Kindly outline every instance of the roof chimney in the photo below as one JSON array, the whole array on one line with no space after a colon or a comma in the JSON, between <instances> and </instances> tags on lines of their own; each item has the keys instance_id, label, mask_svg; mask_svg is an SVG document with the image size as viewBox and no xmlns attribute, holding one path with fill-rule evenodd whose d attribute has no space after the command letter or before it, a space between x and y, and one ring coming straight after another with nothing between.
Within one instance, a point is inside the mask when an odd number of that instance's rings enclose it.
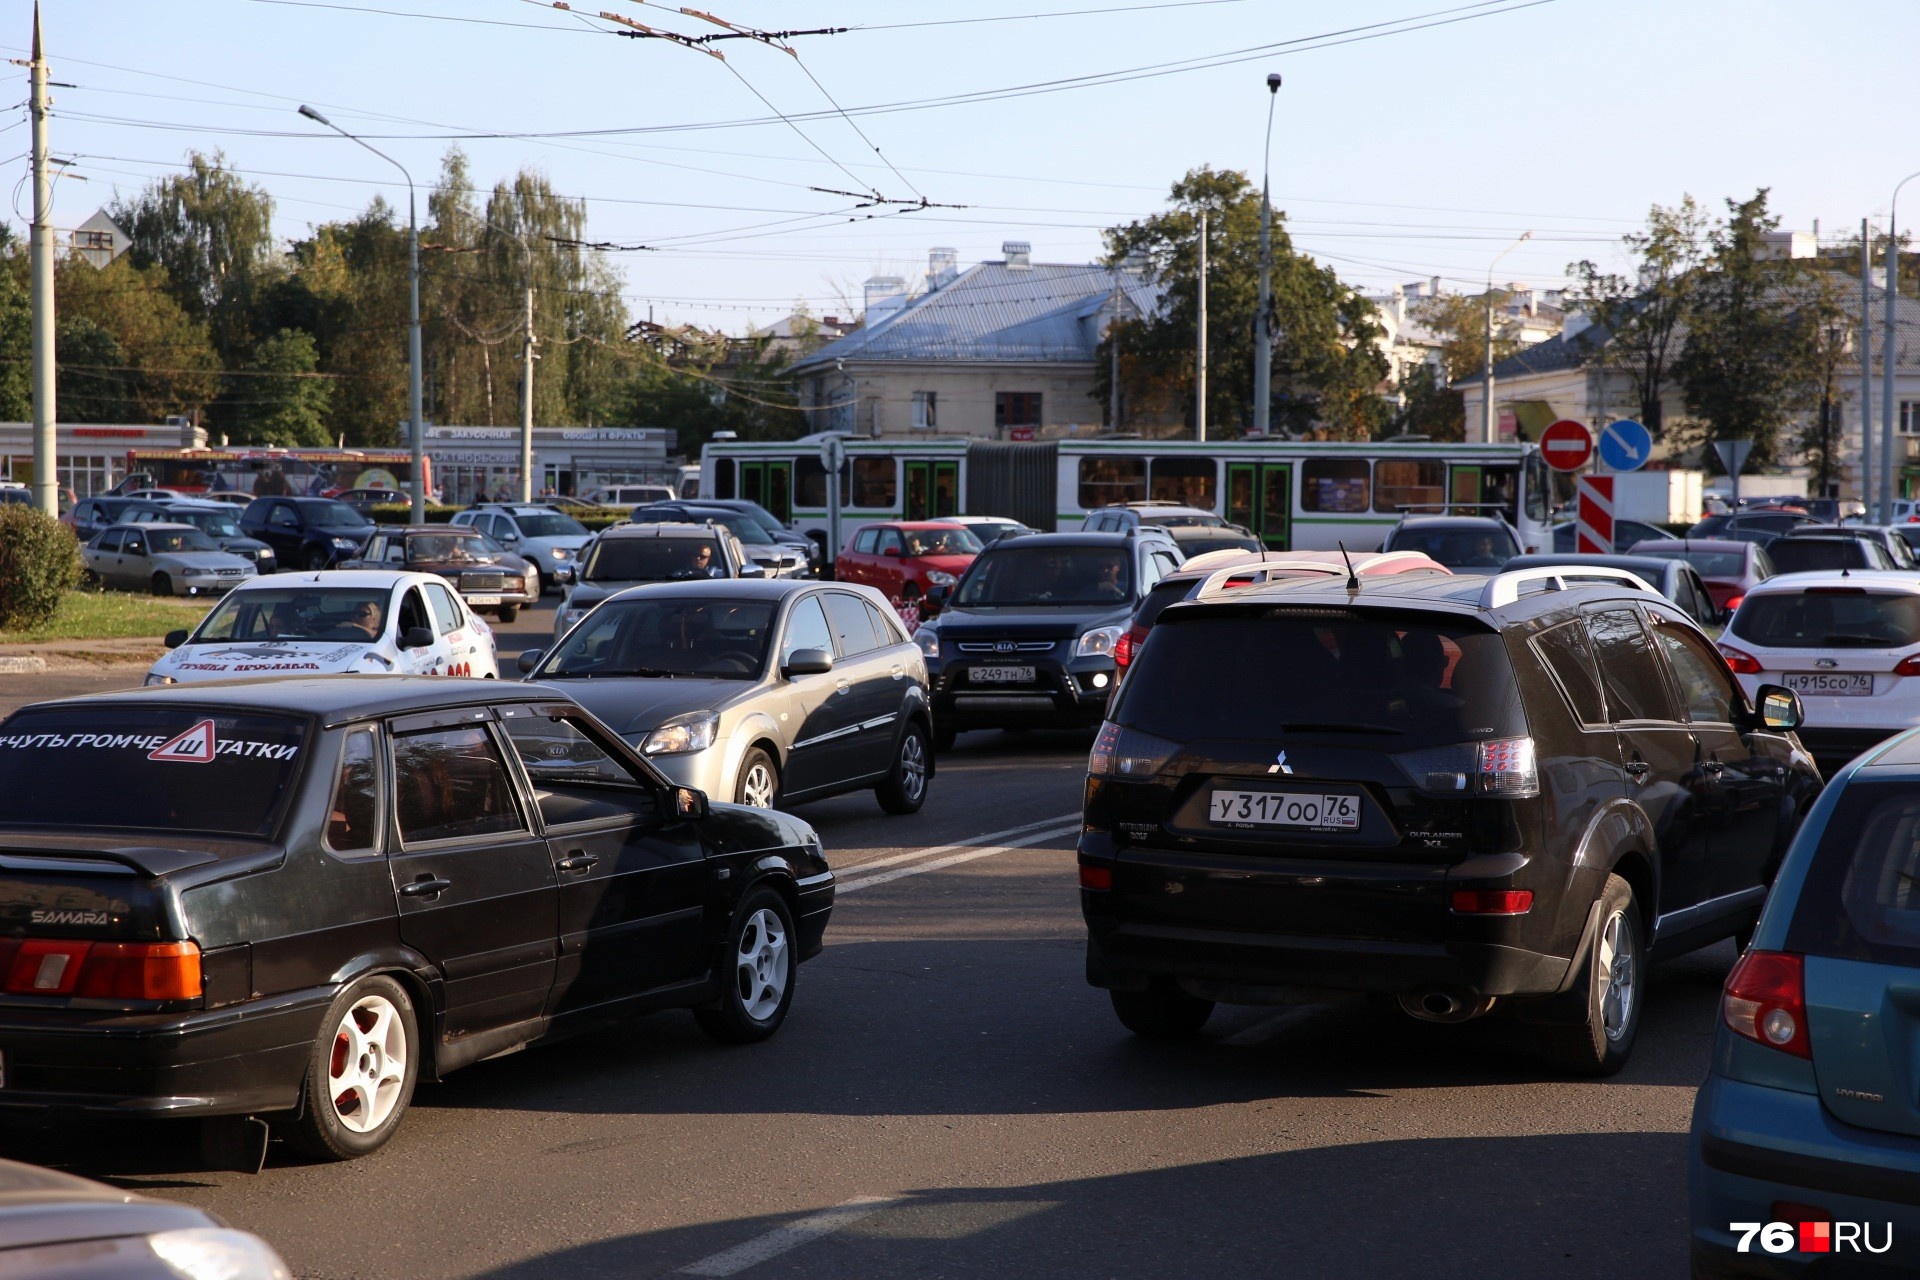
<instances>
[{"instance_id":1,"label":"roof chimney","mask_svg":"<svg viewBox=\"0 0 1920 1280\"><path fill-rule=\"evenodd\" d=\"M898 276L871 277L864 283L865 305L865 322L870 327L882 319L904 308L906 301L904 280Z\"/></svg>"},{"instance_id":2,"label":"roof chimney","mask_svg":"<svg viewBox=\"0 0 1920 1280\"><path fill-rule=\"evenodd\" d=\"M957 250L951 247L935 247L930 250L927 280L929 291L937 290L957 277Z\"/></svg>"},{"instance_id":3,"label":"roof chimney","mask_svg":"<svg viewBox=\"0 0 1920 1280\"><path fill-rule=\"evenodd\" d=\"M1031 242L1010 240L1003 242L1002 251L1005 258L1005 266L1010 270L1031 270Z\"/></svg>"}]
</instances>

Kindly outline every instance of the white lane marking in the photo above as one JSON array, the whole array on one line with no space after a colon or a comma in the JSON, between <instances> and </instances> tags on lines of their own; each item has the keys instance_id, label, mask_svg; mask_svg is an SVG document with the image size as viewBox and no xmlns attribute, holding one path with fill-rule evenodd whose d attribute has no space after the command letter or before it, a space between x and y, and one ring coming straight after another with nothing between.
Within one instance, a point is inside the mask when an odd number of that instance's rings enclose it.
<instances>
[{"instance_id":1,"label":"white lane marking","mask_svg":"<svg viewBox=\"0 0 1920 1280\"><path fill-rule=\"evenodd\" d=\"M1077 818L1070 823L1032 833L1020 839L982 848L962 846L965 851L923 861L842 883L836 886L836 895L890 882L905 877L938 870L1017 849L1045 843L1079 831L1080 822Z\"/></svg>"},{"instance_id":2,"label":"white lane marking","mask_svg":"<svg viewBox=\"0 0 1920 1280\"><path fill-rule=\"evenodd\" d=\"M931 857L959 850L975 848L987 843L1027 834L1044 827L1051 828L1078 821L1079 814L1063 814L980 835L971 840L947 845L911 851L846 866L845 871L850 875Z\"/></svg>"},{"instance_id":3,"label":"white lane marking","mask_svg":"<svg viewBox=\"0 0 1920 1280\"><path fill-rule=\"evenodd\" d=\"M898 1202L896 1197L861 1196L789 1224L680 1268L678 1274L706 1277L729 1277L804 1244L842 1229Z\"/></svg>"}]
</instances>

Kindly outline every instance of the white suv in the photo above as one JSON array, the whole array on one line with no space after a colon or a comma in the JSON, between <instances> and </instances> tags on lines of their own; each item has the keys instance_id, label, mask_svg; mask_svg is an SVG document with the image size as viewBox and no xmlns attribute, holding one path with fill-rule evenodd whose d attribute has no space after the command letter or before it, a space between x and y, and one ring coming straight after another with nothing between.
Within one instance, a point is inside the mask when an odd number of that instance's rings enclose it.
<instances>
[{"instance_id":1,"label":"white suv","mask_svg":"<svg viewBox=\"0 0 1920 1280\"><path fill-rule=\"evenodd\" d=\"M575 580L578 554L592 536L576 519L560 511L542 505L480 504L452 516L451 524L476 527L506 548L534 563L540 574L543 592L556 589Z\"/></svg>"}]
</instances>

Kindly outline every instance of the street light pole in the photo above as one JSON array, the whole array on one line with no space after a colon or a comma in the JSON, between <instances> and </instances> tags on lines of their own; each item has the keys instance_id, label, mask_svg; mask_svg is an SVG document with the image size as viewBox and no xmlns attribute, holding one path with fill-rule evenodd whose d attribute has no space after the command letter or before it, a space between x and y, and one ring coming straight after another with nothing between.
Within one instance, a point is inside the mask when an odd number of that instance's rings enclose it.
<instances>
[{"instance_id":1,"label":"street light pole","mask_svg":"<svg viewBox=\"0 0 1920 1280\"><path fill-rule=\"evenodd\" d=\"M1885 259L1885 299L1882 353L1883 376L1882 393L1882 443L1877 520L1884 523L1892 520L1895 419L1894 390L1898 348L1896 323L1899 271L1897 228L1897 202L1901 188L1920 174L1916 172L1904 178L1895 186L1889 208L1889 220Z\"/></svg>"},{"instance_id":2,"label":"street light pole","mask_svg":"<svg viewBox=\"0 0 1920 1280\"><path fill-rule=\"evenodd\" d=\"M1530 229L1504 249L1489 265L1485 296L1485 338L1483 372L1482 442L1490 445L1496 441L1496 421L1493 407L1494 383L1492 354L1493 334L1493 272L1501 260L1531 236Z\"/></svg>"},{"instance_id":3,"label":"street light pole","mask_svg":"<svg viewBox=\"0 0 1920 1280\"><path fill-rule=\"evenodd\" d=\"M1266 77L1270 95L1263 166L1259 278L1255 333L1253 435L1266 438L1270 429L1271 385L1271 336L1269 328L1269 311L1271 303L1271 235L1270 158L1272 125L1278 90L1282 83L1281 74L1273 73Z\"/></svg>"},{"instance_id":4,"label":"street light pole","mask_svg":"<svg viewBox=\"0 0 1920 1280\"><path fill-rule=\"evenodd\" d=\"M1206 418L1207 372L1207 282L1208 263L1207 242L1207 216L1204 211L1200 214L1198 249L1199 270L1198 275L1196 378L1196 440L1205 441L1207 437Z\"/></svg>"},{"instance_id":5,"label":"street light pole","mask_svg":"<svg viewBox=\"0 0 1920 1280\"><path fill-rule=\"evenodd\" d=\"M426 521L425 465L422 404L419 246L415 188L409 172L395 159L336 125L308 105L300 105L298 113L355 142L400 170L409 188L409 276L410 298L409 359L409 432L412 458L411 501L411 522L418 524Z\"/></svg>"}]
</instances>

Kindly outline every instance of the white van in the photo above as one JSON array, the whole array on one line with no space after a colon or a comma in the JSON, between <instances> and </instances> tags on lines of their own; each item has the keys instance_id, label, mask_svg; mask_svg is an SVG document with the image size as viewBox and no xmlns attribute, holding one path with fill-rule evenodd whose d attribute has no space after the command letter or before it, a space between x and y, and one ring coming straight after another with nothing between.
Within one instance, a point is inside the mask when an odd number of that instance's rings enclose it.
<instances>
[{"instance_id":1,"label":"white van","mask_svg":"<svg viewBox=\"0 0 1920 1280\"><path fill-rule=\"evenodd\" d=\"M604 486L585 495L586 499L598 505L629 508L657 503L675 501L676 495L671 485L656 484L619 484Z\"/></svg>"}]
</instances>

